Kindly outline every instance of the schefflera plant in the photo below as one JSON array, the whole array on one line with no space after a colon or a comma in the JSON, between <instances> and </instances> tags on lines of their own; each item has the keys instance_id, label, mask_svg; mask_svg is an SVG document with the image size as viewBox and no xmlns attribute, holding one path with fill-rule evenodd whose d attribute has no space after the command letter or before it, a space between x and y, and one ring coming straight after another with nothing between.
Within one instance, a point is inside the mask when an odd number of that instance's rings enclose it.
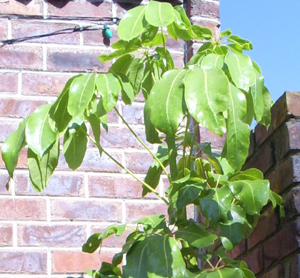
<instances>
[{"instance_id":1,"label":"schefflera plant","mask_svg":"<svg viewBox=\"0 0 300 278\"><path fill-rule=\"evenodd\" d=\"M2 156L11 179L21 150L26 145L30 179L34 190L42 191L57 166L60 153L60 138L63 137L62 152L69 167L74 170L80 166L83 160L89 139L98 149L100 157L104 153L129 174L141 183L143 194L153 193L165 203L168 215L150 215L136 222L136 227L128 237L120 252L114 255L112 262L103 262L100 269L87 272L94 277L152 278L156 277L247 278L255 277L244 262L231 259L226 253L253 232L263 207L271 201L273 208L282 204L282 198L270 190L269 182L258 169L241 170L248 154L250 127L253 117L258 123L269 127L270 120L271 97L266 87L259 66L242 52L253 48L251 43L232 34L229 30L221 32L220 39L213 38L210 30L191 23L182 7L153 1L146 5L139 6L128 11L117 27L120 40L110 46L115 50L111 54L99 56L99 60L103 62L116 59L107 73L79 74L69 80L53 105L43 105L21 122L19 128L7 138L2 147ZM114 110L139 142L154 158L143 181L114 158L100 145L101 125L107 130L107 112ZM159 144L155 155L136 134L115 107L120 93L123 102L129 106L141 90L145 99L144 110L145 133L148 143ZM184 68L175 68L173 58L165 45L168 36L176 40L206 40ZM92 235L83 246L83 252L95 252L106 238L114 234L120 236L125 230L126 224L117 224L108 227L104 232ZM196 130L201 126L221 136L227 134L223 151L218 155L212 152L210 142L196 142ZM186 208L189 204L196 206L203 221L187 218ZM171 184L163 197L156 190L162 174Z\"/></svg>"}]
</instances>

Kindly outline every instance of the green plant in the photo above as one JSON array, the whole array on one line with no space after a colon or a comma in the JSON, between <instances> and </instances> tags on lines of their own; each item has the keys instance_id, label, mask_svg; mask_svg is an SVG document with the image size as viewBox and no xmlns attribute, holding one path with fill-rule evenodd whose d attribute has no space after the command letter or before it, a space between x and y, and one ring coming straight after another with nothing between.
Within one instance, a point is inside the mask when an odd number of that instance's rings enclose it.
<instances>
[{"instance_id":1,"label":"green plant","mask_svg":"<svg viewBox=\"0 0 300 278\"><path fill-rule=\"evenodd\" d=\"M54 104L41 106L21 123L18 129L7 138L2 147L2 156L11 179L22 147L28 146L28 166L32 185L38 192L43 190L57 165L60 152L60 138L64 137L62 152L70 168L75 169L81 165L89 139L98 148L100 156L103 152L139 182L143 188L143 196L151 192L164 202L168 209L168 219L163 215L148 216L138 221L136 228L128 237L120 253L116 253L111 263L103 263L99 270L88 272L92 277L131 277L135 278L154 277L199 277L203 278L230 277L255 277L244 262L232 260L226 253L252 232L255 227L262 209L270 200L274 208L282 203L281 197L270 190L268 181L263 179L263 174L257 169L241 170L248 154L250 127L253 118L260 124L269 126L271 99L258 65L242 52L252 48L251 43L234 35L228 30L221 33L220 39L213 38L210 30L196 25L192 26L181 5L173 8L170 4L152 1L147 5L137 7L129 11L121 21L118 28L119 41L112 45L113 53L98 57L103 62L116 59L107 74L94 73L74 76L68 82ZM116 160L100 145L101 125L107 129L106 114L113 109L143 147L151 154L154 160L143 181ZM141 89L145 99L144 112L145 130L147 141L154 144L160 144L155 155L129 126L115 107L120 93L124 103L130 105ZM167 34L175 39L190 40L207 40L183 69L176 69L171 55L166 47ZM219 135L227 133L225 145L220 155L213 153L209 142L196 142L196 131L199 125ZM83 246L83 252L94 252L101 246L102 241L113 234L120 235L125 231L126 225L112 225L103 232L92 235ZM186 206L194 204L205 221L187 219ZM156 190L161 175L165 175L170 184L165 196L161 196ZM91 126L92 134L88 134L87 123ZM121 267L125 255L127 263Z\"/></svg>"}]
</instances>

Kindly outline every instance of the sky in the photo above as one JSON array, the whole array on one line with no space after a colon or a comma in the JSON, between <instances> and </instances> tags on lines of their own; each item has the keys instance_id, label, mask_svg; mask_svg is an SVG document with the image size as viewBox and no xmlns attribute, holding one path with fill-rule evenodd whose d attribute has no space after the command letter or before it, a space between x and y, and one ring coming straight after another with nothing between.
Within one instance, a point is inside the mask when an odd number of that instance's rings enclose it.
<instances>
[{"instance_id":1,"label":"sky","mask_svg":"<svg viewBox=\"0 0 300 278\"><path fill-rule=\"evenodd\" d=\"M274 102L286 91L300 91L300 0L220 0L220 10L221 32L229 28L232 33L250 41L253 45L253 50L245 52L252 59L260 65L265 80L265 84L271 93Z\"/></svg>"}]
</instances>

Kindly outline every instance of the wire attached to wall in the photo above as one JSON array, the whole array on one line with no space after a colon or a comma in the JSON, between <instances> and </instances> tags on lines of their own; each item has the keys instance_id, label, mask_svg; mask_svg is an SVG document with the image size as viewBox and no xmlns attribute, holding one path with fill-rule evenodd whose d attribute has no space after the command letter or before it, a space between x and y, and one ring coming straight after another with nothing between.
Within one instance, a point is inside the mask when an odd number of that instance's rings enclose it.
<instances>
[{"instance_id":1,"label":"wire attached to wall","mask_svg":"<svg viewBox=\"0 0 300 278\"><path fill-rule=\"evenodd\" d=\"M0 48L6 46L4 45L9 45L35 39L63 34L70 34L76 32L89 31L103 29L104 33L107 38L111 38L112 34L108 26L118 24L120 20L120 18L112 17L104 17L100 18L97 18L97 21L104 21L107 23L103 24L104 23L95 23L92 25L78 26L70 28L67 28L48 33L30 36L23 37L12 39L4 40L0 41ZM20 16L14 15L7 15L4 17L12 19L15 16L20 20ZM37 18L33 16L27 17L29 16L22 16L21 18L31 19L35 18L36 19ZM84 18L73 18L72 16L72 19L68 18L68 20L81 20ZM1 19L4 16L0 16ZM59 19L56 16L55 19ZM83 19L87 20L87 17ZM96 22L96 18L92 18L95 20ZM111 22L107 22L105 21L109 21ZM41 19L40 16L39 19ZM66 18L63 19L66 20Z\"/></svg>"}]
</instances>

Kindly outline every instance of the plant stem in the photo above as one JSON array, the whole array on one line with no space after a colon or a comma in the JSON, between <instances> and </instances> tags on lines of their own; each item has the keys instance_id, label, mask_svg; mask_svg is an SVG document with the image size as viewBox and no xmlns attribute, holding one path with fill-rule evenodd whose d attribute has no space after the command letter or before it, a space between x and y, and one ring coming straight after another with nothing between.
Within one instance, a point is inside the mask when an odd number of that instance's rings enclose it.
<instances>
[{"instance_id":1,"label":"plant stem","mask_svg":"<svg viewBox=\"0 0 300 278\"><path fill-rule=\"evenodd\" d=\"M157 157L144 143L137 135L125 120L116 108L114 106L114 109L123 122L127 127L133 135L138 141L150 154L153 158L153 159L157 161L160 166L161 167L168 178L169 182L171 182L170 176L169 175L166 169L162 163Z\"/></svg>"},{"instance_id":2,"label":"plant stem","mask_svg":"<svg viewBox=\"0 0 300 278\"><path fill-rule=\"evenodd\" d=\"M100 154L103 152L106 155L120 167L136 180L146 187L147 189L153 193L161 200L167 205L169 205L169 203L164 197L160 196L158 192L154 190L151 186L136 176L135 174L125 167L113 157L106 151L101 147L99 143L98 143L91 137L86 132L86 135L95 145L98 149Z\"/></svg>"},{"instance_id":3,"label":"plant stem","mask_svg":"<svg viewBox=\"0 0 300 278\"><path fill-rule=\"evenodd\" d=\"M185 134L183 144L183 170L182 168L183 172L186 166L185 160L186 146L186 141L188 132L188 128L190 123L190 116L188 112L187 115L187 121L185 130ZM192 153L192 148L191 151Z\"/></svg>"},{"instance_id":4,"label":"plant stem","mask_svg":"<svg viewBox=\"0 0 300 278\"><path fill-rule=\"evenodd\" d=\"M193 153L194 145L197 133L196 129L195 131L195 126L194 124L193 136L192 138L191 149L188 160L188 165L190 165L191 161L191 157ZM198 126L197 124L196 127ZM195 121L194 119L193 121Z\"/></svg>"}]
</instances>

